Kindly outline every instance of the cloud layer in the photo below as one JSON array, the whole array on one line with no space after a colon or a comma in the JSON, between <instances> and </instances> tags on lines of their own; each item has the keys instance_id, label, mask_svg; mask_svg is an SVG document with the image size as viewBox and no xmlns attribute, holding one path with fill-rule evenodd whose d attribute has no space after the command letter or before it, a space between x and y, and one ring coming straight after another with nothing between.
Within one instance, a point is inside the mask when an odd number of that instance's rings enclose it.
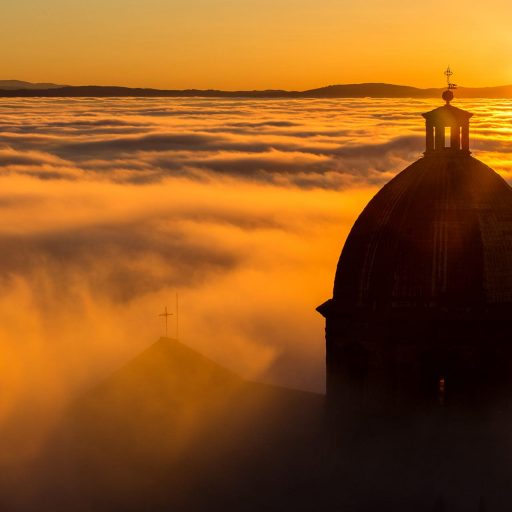
<instances>
[{"instance_id":1,"label":"cloud layer","mask_svg":"<svg viewBox=\"0 0 512 512\"><path fill-rule=\"evenodd\" d=\"M423 129L420 114L437 105L434 101L410 100L265 100L149 99L84 99L62 100L21 99L0 101L1 115L0 164L3 173L29 174L44 179L103 179L121 182L142 183L157 182L169 177L187 177L191 179L216 180L228 177L266 183L313 188L342 189L362 183L380 184L421 154L423 147ZM472 101L461 105L474 112L474 146L483 157L488 153L505 173L509 166L496 157L497 152L511 152L508 138L509 101Z\"/></svg>"},{"instance_id":2,"label":"cloud layer","mask_svg":"<svg viewBox=\"0 0 512 512\"><path fill-rule=\"evenodd\" d=\"M342 244L355 218L377 188L422 154L423 147L422 113L435 106L437 102L390 100L272 100L136 99L82 99L60 100L21 99L0 101L0 315L0 386L5 392L0 408L0 428L11 446L31 452L24 425L36 447L38 438L23 419L38 412L51 424L50 410L58 410L76 393L95 382L154 341L164 331L159 314L166 304L173 312L176 291L182 300L181 333L184 342L249 378L314 390L323 390L323 321L313 308L330 296L335 266ZM511 171L509 130L510 102L475 101L462 106L474 112L473 146L477 156L507 177Z\"/></svg>"}]
</instances>

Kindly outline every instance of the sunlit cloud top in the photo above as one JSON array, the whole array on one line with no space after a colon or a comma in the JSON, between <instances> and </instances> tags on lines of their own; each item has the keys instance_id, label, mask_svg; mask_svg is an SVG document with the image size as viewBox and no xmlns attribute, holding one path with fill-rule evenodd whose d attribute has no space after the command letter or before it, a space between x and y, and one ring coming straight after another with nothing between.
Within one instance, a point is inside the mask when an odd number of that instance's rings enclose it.
<instances>
[{"instance_id":1,"label":"sunlit cloud top","mask_svg":"<svg viewBox=\"0 0 512 512\"><path fill-rule=\"evenodd\" d=\"M335 100L71 99L59 100L21 99L0 101L0 315L0 387L5 391L0 406L0 427L17 435L20 417L31 417L34 410L58 409L85 386L92 385L162 335L159 314L165 305L172 307L177 290L182 302L181 334L186 344L247 378L318 391L324 389L324 325L315 307L331 296L335 266L348 231L361 210L378 188L423 154L424 128L421 113L441 104L436 100ZM512 173L510 131L512 101L457 101L457 105L473 112L471 145L474 155L509 179ZM13 451L17 455L31 447L22 439ZM45 431L37 421L37 433Z\"/></svg>"},{"instance_id":2,"label":"sunlit cloud top","mask_svg":"<svg viewBox=\"0 0 512 512\"><path fill-rule=\"evenodd\" d=\"M241 179L246 181L314 188L342 189L357 184L381 184L420 156L424 148L424 128L421 113L439 105L437 100L256 100L146 99L100 99L52 100L0 100L1 115L0 163L3 173L23 173L46 179L96 179L120 182L149 183L172 177L185 177L197 180ZM458 101L459 106L473 112L471 142L474 153L507 177L510 171L507 155L510 151L511 100L495 101Z\"/></svg>"}]
</instances>

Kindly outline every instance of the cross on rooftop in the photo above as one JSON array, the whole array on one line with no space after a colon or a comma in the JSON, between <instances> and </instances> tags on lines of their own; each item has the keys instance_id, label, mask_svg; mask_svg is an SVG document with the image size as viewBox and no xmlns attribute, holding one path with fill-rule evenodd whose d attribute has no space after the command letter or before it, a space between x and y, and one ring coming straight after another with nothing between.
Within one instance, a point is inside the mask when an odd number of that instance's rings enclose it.
<instances>
[{"instance_id":1,"label":"cross on rooftop","mask_svg":"<svg viewBox=\"0 0 512 512\"><path fill-rule=\"evenodd\" d=\"M173 313L169 313L167 309L167 306L165 306L165 308L164 313L159 314L160 317L165 317L165 327L166 339L168 336L168 317L173 315Z\"/></svg>"}]
</instances>

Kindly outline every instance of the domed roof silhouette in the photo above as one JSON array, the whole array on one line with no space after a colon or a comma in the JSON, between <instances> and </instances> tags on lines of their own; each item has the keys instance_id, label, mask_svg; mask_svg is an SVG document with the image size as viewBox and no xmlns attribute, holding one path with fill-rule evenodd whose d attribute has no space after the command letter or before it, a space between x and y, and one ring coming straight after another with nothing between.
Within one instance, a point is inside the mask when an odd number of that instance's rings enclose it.
<instances>
[{"instance_id":1,"label":"domed roof silhouette","mask_svg":"<svg viewBox=\"0 0 512 512\"><path fill-rule=\"evenodd\" d=\"M397 307L432 307L463 309L477 307L480 311L488 305L512 303L512 189L497 173L469 154L469 121L473 114L450 104L454 93L449 89L443 94L446 104L422 115L426 123L426 150L423 157L408 167L381 189L364 210L354 225L341 254L336 274L333 299L338 307L368 307L376 310Z\"/></svg>"},{"instance_id":2,"label":"domed roof silhouette","mask_svg":"<svg viewBox=\"0 0 512 512\"><path fill-rule=\"evenodd\" d=\"M363 211L350 232L340 257L335 278L333 297L316 309L326 318L326 353L328 406L332 411L354 407L392 408L400 404L407 407L427 402L482 403L512 395L512 347L509 343L512 302L512 188L495 171L470 155L469 147L469 122L472 114L449 104L454 93L442 95L447 104L423 114L426 127L426 149L423 157L405 169L380 190Z\"/></svg>"},{"instance_id":3,"label":"domed roof silhouette","mask_svg":"<svg viewBox=\"0 0 512 512\"><path fill-rule=\"evenodd\" d=\"M473 157L448 151L440 155L428 155L412 164L381 189L364 210L356 222L346 242L339 261L334 285L334 300L343 304L375 308L401 306L447 307L452 306L459 308L512 302L512 189L497 173Z\"/></svg>"}]
</instances>

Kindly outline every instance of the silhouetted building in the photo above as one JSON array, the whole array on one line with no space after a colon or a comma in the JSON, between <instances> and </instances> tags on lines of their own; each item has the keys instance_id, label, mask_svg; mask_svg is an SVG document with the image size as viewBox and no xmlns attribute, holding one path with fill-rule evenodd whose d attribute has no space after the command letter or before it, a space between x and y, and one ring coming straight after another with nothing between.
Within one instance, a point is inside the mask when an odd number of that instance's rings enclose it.
<instances>
[{"instance_id":1,"label":"silhouetted building","mask_svg":"<svg viewBox=\"0 0 512 512\"><path fill-rule=\"evenodd\" d=\"M423 157L405 169L381 189L365 208L355 223L347 239L338 264L332 298L317 308L326 319L327 371L327 400L331 407L389 407L431 402L486 402L499 398L499 391L507 393L510 380L512 355L512 189L496 172L469 154L469 121L472 114L451 105L452 91L444 91L446 104L422 115L426 121L426 150Z\"/></svg>"}]
</instances>

